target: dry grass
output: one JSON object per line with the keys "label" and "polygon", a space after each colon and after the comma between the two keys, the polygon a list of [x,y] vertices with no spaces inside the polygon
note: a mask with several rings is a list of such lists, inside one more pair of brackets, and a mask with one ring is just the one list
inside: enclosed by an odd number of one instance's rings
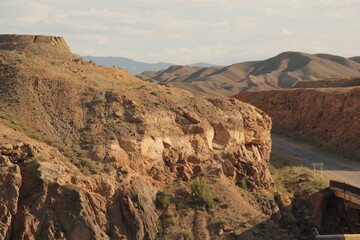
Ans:
{"label": "dry grass", "polygon": [[284,193],[289,193],[292,195],[312,194],[317,192],[327,187],[330,181],[325,177],[321,177],[318,173],[315,177],[314,172],[308,168],[296,165],[291,159],[285,158],[275,154],[271,154],[270,163],[270,171],[273,177],[277,191]]}

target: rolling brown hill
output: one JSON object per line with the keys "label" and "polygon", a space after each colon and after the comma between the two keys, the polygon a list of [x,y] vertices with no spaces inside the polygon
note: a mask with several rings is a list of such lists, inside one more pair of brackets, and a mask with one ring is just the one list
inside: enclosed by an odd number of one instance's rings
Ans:
{"label": "rolling brown hill", "polygon": [[360,63],[360,56],[353,56],[355,57],[350,57],[349,59],[356,62]]}
{"label": "rolling brown hill", "polygon": [[356,61],[338,56],[326,54],[310,54],[298,52],[285,52],[263,61],[258,61],[238,63],[227,67],[216,67],[204,68],[184,66],[172,66],[165,70],[157,72],[145,72],[137,76],[147,81],[188,90],[197,95],[206,96],[226,96],[233,95],[240,92],[257,90],[289,88],[302,81],[308,81],[332,78],[353,77],[360,77],[360,64]]}
{"label": "rolling brown hill", "polygon": [[[64,240],[139,239],[218,239],[225,237],[241,236],[246,231],[257,239],[263,239],[265,234],[272,239],[282,239],[282,235],[293,236],[295,231],[284,233],[282,227],[271,220],[271,215],[277,213],[279,209],[274,198],[274,184],[268,168],[271,142],[270,136],[271,120],[264,112],[248,104],[229,98],[198,98],[188,92],[142,81],[121,69],[96,66],[73,55],[62,37],[18,35],[0,35],[0,239],[60,239]],[[207,185],[200,181],[200,190],[206,190],[207,199],[203,200],[190,189],[196,179],[205,179]],[[252,230],[259,222],[273,222],[266,228],[260,226]],[[255,190],[262,188],[261,194]]]}

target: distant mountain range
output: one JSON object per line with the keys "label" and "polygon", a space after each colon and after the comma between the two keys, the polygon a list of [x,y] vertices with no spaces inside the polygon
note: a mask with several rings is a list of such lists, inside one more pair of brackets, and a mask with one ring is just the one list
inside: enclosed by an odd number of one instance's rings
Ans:
{"label": "distant mountain range", "polygon": [[334,78],[360,77],[360,65],[359,57],[354,57],[349,59],[339,56],[327,54],[310,54],[299,52],[284,52],[276,56],[265,60],[238,63],[225,67],[202,67],[180,66],[171,66],[164,70],[158,71],[147,71],[137,76],[140,78],[147,81],[169,86],[186,89],[197,95],[214,96],[230,96],[244,91],[285,88],[289,88],[302,81],[310,81]]}
{"label": "distant mountain range", "polygon": [[[168,68],[175,64],[161,62],[155,63],[148,63],[136,61],[128,58],[120,57],[103,57],[85,56],[77,55],[76,53],[77,56],[82,58],[87,61],[92,61],[99,65],[110,67],[114,67],[113,66],[124,69],[130,73],[134,75],[137,75],[142,73],[145,71],[157,71]],[[214,65],[200,62],[200,63],[189,64],[188,66],[211,67],[216,65]]]}
{"label": "distant mountain range", "polygon": [[359,63],[360,63],[360,56],[353,56],[355,57],[351,57],[350,59]]}

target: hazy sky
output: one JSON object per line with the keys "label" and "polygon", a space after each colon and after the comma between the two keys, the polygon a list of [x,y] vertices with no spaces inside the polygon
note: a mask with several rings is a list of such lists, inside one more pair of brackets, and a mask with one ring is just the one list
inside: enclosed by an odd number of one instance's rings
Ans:
{"label": "hazy sky", "polygon": [[223,65],[247,60],[264,59],[289,50],[313,53],[323,52],[340,55],[347,57],[360,55],[360,0],[119,0],[0,0],[0,33],[36,34],[64,36],[73,52],[83,55],[104,56],[120,56],[147,62],[167,62],[181,64],[199,62],[206,62]]}

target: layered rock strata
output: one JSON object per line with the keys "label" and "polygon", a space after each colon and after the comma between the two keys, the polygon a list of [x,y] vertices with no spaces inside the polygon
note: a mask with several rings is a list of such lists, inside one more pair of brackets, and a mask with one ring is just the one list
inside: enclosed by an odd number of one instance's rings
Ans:
{"label": "layered rock strata", "polygon": [[272,119],[274,124],[274,128],[296,132],[305,136],[312,138],[327,147],[334,149],[338,148],[339,150],[343,149],[360,154],[359,149],[360,145],[359,132],[360,127],[358,119],[360,118],[360,109],[359,105],[360,87],[345,87],[343,88],[314,88],[281,90],[261,91],[241,93],[234,97],[240,100],[247,102],[258,107],[267,113]]}
{"label": "layered rock strata", "polygon": [[62,39],[50,37],[24,36],[4,36],[0,37],[0,107],[0,186],[6,191],[0,191],[0,199],[3,204],[0,210],[0,237],[5,239],[155,239],[159,214],[154,204],[156,194],[165,185],[179,179],[186,182],[200,175],[208,174],[225,177],[234,184],[235,178],[246,179],[250,189],[264,188],[273,191],[273,183],[268,168],[271,141],[270,136],[271,120],[264,112],[248,104],[229,98],[197,98],[184,91],[159,86],[141,81],[121,69],[97,67],[72,55]]}

